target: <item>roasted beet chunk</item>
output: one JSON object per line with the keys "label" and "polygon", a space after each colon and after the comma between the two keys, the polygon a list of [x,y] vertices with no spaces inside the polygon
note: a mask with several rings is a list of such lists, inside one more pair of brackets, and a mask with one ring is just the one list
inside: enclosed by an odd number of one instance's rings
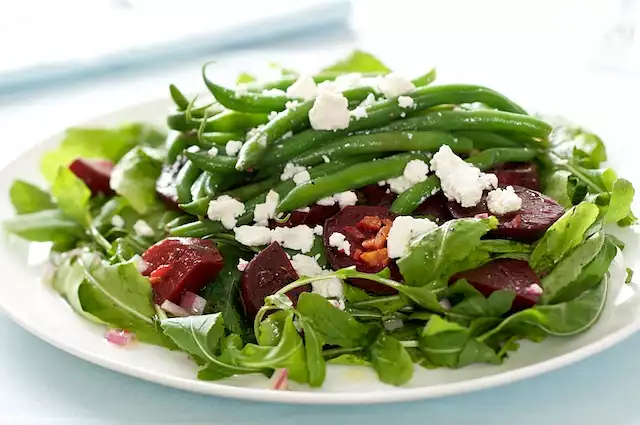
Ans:
{"label": "roasted beet chunk", "polygon": [[[491,232],[492,235],[527,242],[531,242],[540,238],[548,228],[564,214],[564,208],[552,199],[536,191],[519,186],[513,186],[515,192],[522,200],[522,207],[518,211],[497,217],[499,221],[498,228]],[[472,217],[479,215],[491,214],[487,206],[485,193],[483,199],[477,206],[470,208],[464,208],[455,201],[448,201],[449,210],[455,218]]]}
{"label": "roasted beet chunk", "polygon": [[537,167],[534,163],[528,162],[522,163],[509,163],[503,164],[492,169],[489,171],[497,176],[500,186],[508,186],[508,185],[525,187],[533,190],[540,191],[539,176]]}
{"label": "roasted beet chunk", "polygon": [[164,166],[160,175],[156,182],[156,192],[165,203],[170,207],[179,211],[176,187],[176,178],[180,170],[184,165],[186,161],[187,157],[180,157],[176,162]]}
{"label": "roasted beet chunk", "polygon": [[[393,272],[398,273],[395,263],[388,258],[386,250],[386,239],[395,215],[385,207],[371,206],[348,206],[326,221],[323,234],[323,240],[327,253],[328,261],[335,270],[355,265],[358,271],[369,273],[376,273],[389,266]],[[387,287],[365,279],[353,279],[349,282],[369,292],[384,294],[395,293],[393,289]],[[333,233],[343,234],[349,245],[349,250],[348,254],[332,245],[330,240]]]}
{"label": "roasted beet chunk", "polygon": [[100,193],[107,195],[113,194],[114,192],[110,186],[110,181],[111,175],[114,165],[111,161],[102,159],[92,159],[78,158],[69,165],[69,170],[75,174],[79,178],[89,187],[93,196],[95,196]]}
{"label": "roasted beet chunk", "polygon": [[438,224],[441,224],[451,219],[452,217],[447,205],[447,198],[441,191],[429,197],[421,204],[418,207],[412,214],[415,215],[426,216]]}
{"label": "roasted beet chunk", "polygon": [[274,220],[271,220],[272,227],[293,227],[299,225],[306,225],[312,227],[319,225],[323,225],[326,220],[338,212],[340,208],[337,204],[330,206],[326,206],[314,204],[308,208],[308,211],[293,211],[287,221],[280,223]]}
{"label": "roasted beet chunk", "polygon": [[360,188],[359,190],[361,193],[365,203],[370,206],[377,206],[390,207],[394,200],[396,199],[397,195],[389,190],[389,185],[384,185],[373,184]]}
{"label": "roasted beet chunk", "polygon": [[505,289],[514,291],[516,296],[512,304],[511,312],[514,312],[531,307],[536,304],[541,294],[540,279],[531,268],[526,261],[507,259],[500,259],[475,269],[462,272],[453,276],[450,282],[453,283],[459,279],[465,279],[473,286],[485,296],[489,296],[492,292]]}
{"label": "roasted beet chunk", "polygon": [[142,257],[147,265],[142,274],[149,277],[151,282],[157,304],[161,304],[165,299],[178,304],[184,292],[188,291],[197,293],[214,279],[223,266],[223,258],[212,241],[195,238],[168,238],[158,242],[145,251]]}
{"label": "roasted beet chunk", "polygon": [[[274,242],[263,250],[250,261],[243,274],[241,286],[241,296],[245,311],[248,316],[254,318],[259,309],[263,306],[265,297],[272,295],[286,285],[298,279],[298,276],[291,263],[285,251],[277,242]],[[287,293],[290,299],[295,303],[298,297],[301,293],[309,290],[308,286],[293,289]]]}

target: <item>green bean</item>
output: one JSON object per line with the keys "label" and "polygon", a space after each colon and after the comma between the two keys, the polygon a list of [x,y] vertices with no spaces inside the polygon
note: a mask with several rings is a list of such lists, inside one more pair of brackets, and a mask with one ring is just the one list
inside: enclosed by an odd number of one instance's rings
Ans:
{"label": "green bean", "polygon": [[204,171],[208,171],[216,173],[236,173],[235,165],[237,159],[234,157],[220,155],[214,156],[210,155],[206,152],[187,152],[185,154],[195,165],[195,166]]}
{"label": "green bean", "polygon": [[180,154],[186,149],[191,146],[197,144],[198,141],[196,136],[191,133],[182,133],[175,131],[170,131],[168,135],[166,140],[165,145],[167,151],[166,158],[166,163],[171,164],[175,162]]}
{"label": "green bean", "polygon": [[169,234],[176,237],[190,237],[201,238],[218,233],[227,231],[219,221],[201,220],[186,224],[170,229]]}
{"label": "green bean", "polygon": [[170,221],[165,224],[165,230],[169,230],[173,228],[181,226],[185,224],[191,223],[195,221],[193,216],[187,215],[182,215]]}
{"label": "green bean", "polygon": [[[422,182],[418,183],[399,195],[393,203],[391,207],[391,211],[397,214],[408,214],[412,212],[423,202],[430,196],[436,193],[440,188],[440,181],[434,174]],[[483,170],[485,170],[495,165],[506,162],[519,162],[528,161],[534,158],[537,152],[536,150],[525,148],[490,148],[466,159],[466,161],[474,165]]]}
{"label": "green bean", "polygon": [[[256,167],[264,155],[267,147],[290,131],[296,131],[309,125],[308,116],[310,110],[313,106],[315,100],[309,100],[283,112],[266,124],[262,130],[245,142],[239,154],[236,166],[237,170],[245,170]],[[349,101],[362,101],[374,90],[369,87],[362,87],[344,91],[343,94]]]}
{"label": "green bean", "polygon": [[270,177],[252,184],[246,185],[232,190],[225,193],[230,196],[243,202],[255,197],[265,192],[274,187],[281,182],[280,175],[276,175],[271,177]]}
{"label": "green bean", "polygon": [[414,117],[404,120],[397,121],[376,130],[379,131],[399,131],[432,130],[452,131],[459,130],[477,130],[497,132],[515,132],[532,137],[546,138],[552,130],[551,125],[531,116],[501,111],[485,110],[475,111],[440,111]]}
{"label": "green bean", "polygon": [[[256,114],[233,111],[226,110],[206,119],[202,130],[206,133],[217,132],[238,133],[245,132],[269,121],[266,114]],[[177,112],[170,113],[166,121],[170,129],[181,131],[197,130],[201,128],[203,120],[194,118],[188,120],[185,112]]]}
{"label": "green bean", "polygon": [[413,84],[417,87],[426,86],[432,83],[436,79],[437,75],[436,69],[434,68],[433,68],[426,73],[412,80]]}
{"label": "green bean", "polygon": [[295,157],[307,151],[315,146],[318,146],[335,139],[348,136],[349,132],[345,131],[332,132],[330,131],[319,131],[310,129],[294,135],[290,138],[277,143],[270,147],[265,154],[264,160],[260,163],[262,168],[277,165],[281,165],[289,161]]}
{"label": "green bean", "polygon": [[236,173],[226,174],[219,174],[211,173],[211,177],[206,181],[204,183],[206,193],[202,193],[198,198],[194,196],[193,201],[178,205],[181,209],[190,214],[198,216],[202,216],[206,215],[209,204],[214,197],[223,191],[229,188],[237,185],[245,180],[246,176],[242,173]]}
{"label": "green bean", "polygon": [[[284,76],[282,79],[260,84],[261,83],[248,85],[248,90],[262,92],[260,91],[271,89],[277,89],[285,91],[289,87],[298,80],[299,76],[295,75],[288,76]],[[325,81],[334,80],[340,76],[345,75],[345,73],[328,72],[324,72],[313,76],[313,78],[316,83],[320,83]],[[378,73],[363,73],[363,77],[376,77],[381,75]]]}
{"label": "green bean", "polygon": [[215,195],[218,191],[218,188],[221,182],[225,175],[224,174],[208,172],[207,178],[204,183],[205,194],[209,196]]}
{"label": "green bean", "polygon": [[213,198],[213,196],[207,195],[186,203],[182,203],[178,206],[184,211],[194,216],[201,217],[205,216],[208,209],[209,204]]}
{"label": "green bean", "polygon": [[171,97],[178,109],[178,110],[183,111],[188,108],[190,102],[183,94],[174,84],[170,84],[169,88]]}
{"label": "green bean", "polygon": [[190,188],[191,194],[192,199],[198,199],[205,196],[205,189],[204,184],[208,177],[209,172],[204,171],[196,179]]}
{"label": "green bean", "polygon": [[401,175],[407,163],[413,159],[427,159],[429,155],[422,153],[405,153],[396,155],[383,159],[357,164],[327,176],[315,178],[310,181],[296,187],[281,200],[276,210],[278,213],[290,211],[313,204],[318,200],[335,194],[374,183]]}
{"label": "green bean", "polygon": [[244,134],[238,133],[216,132],[211,133],[206,133],[202,134],[201,140],[199,142],[200,147],[207,148],[225,146],[227,142],[233,140],[240,141],[244,141]]}
{"label": "green bean", "polygon": [[191,187],[201,173],[200,169],[191,161],[186,161],[176,176],[176,191],[179,203],[186,203],[191,202],[192,198],[191,191]]}
{"label": "green bean", "polygon": [[391,132],[381,133],[356,135],[335,141],[293,158],[291,162],[298,165],[313,165],[323,162],[323,156],[331,159],[366,153],[373,153],[407,151],[436,151],[443,145],[449,145],[453,151],[460,153],[469,153],[473,146],[471,140],[464,138],[456,138],[447,133],[437,132]]}
{"label": "green bean", "polygon": [[522,145],[516,141],[499,134],[483,131],[455,131],[451,133],[458,137],[465,137],[472,140],[474,148],[481,150],[497,147],[521,147]]}

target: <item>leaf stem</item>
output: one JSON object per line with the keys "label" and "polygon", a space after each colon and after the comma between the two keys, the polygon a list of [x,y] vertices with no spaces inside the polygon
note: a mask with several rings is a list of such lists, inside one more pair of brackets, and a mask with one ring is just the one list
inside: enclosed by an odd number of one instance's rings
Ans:
{"label": "leaf stem", "polygon": [[326,358],[332,357],[336,357],[343,354],[347,354],[364,351],[363,350],[365,349],[362,347],[345,348],[339,347],[341,348],[335,348],[327,349],[323,351],[323,356]]}

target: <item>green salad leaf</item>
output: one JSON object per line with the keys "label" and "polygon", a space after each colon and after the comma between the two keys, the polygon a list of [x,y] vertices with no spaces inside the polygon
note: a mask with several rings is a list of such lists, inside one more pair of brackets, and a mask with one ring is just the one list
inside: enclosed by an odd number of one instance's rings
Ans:
{"label": "green salad leaf", "polygon": [[380,332],[371,346],[369,350],[372,366],[376,371],[380,380],[385,383],[398,386],[406,383],[413,377],[414,369],[413,363],[411,357],[402,344],[398,340],[384,332]]}
{"label": "green salad leaf", "polygon": [[257,81],[256,77],[251,74],[245,72],[241,72],[238,76],[236,80],[236,84],[244,84],[251,83]]}
{"label": "green salad leaf", "polygon": [[155,188],[157,178],[160,176],[162,163],[150,155],[148,150],[146,150],[141,147],[136,147],[125,154],[119,162],[114,167],[111,178],[111,187],[117,193],[127,199],[134,209],[141,214],[145,214],[159,207],[159,202],[156,195]]}
{"label": "green salad leaf", "polygon": [[351,73],[355,72],[366,73],[380,73],[385,74],[392,71],[378,59],[370,54],[360,50],[355,50],[347,57],[328,67],[324,68],[321,72]]}
{"label": "green salad leaf", "polygon": [[91,197],[91,192],[84,182],[66,167],[60,167],[54,181],[51,189],[51,193],[56,200],[59,207],[65,215],[86,227],[90,224],[89,200]]}
{"label": "green salad leaf", "polygon": [[206,361],[214,355],[221,339],[224,335],[224,324],[222,316],[219,313],[207,315],[169,318],[161,321],[161,327],[164,333],[172,339],[180,349],[202,360]]}
{"label": "green salad leaf", "polygon": [[63,259],[56,269],[52,279],[52,287],[67,301],[70,306],[76,313],[93,322],[103,324],[103,322],[94,316],[88,313],[82,308],[79,297],[79,287],[85,280],[85,263],[89,264],[98,258],[94,254],[88,252],[81,254],[83,261],[73,255],[64,255]]}
{"label": "green salad leaf", "polygon": [[603,219],[604,223],[614,223],[622,221],[631,214],[631,206],[635,192],[631,182],[623,178],[618,178],[615,182],[612,189],[609,203]]}
{"label": "green salad leaf", "polygon": [[446,313],[448,317],[461,319],[464,321],[469,321],[475,318],[486,317],[501,317],[509,311],[515,297],[515,293],[510,290],[501,290],[495,291],[487,298],[464,279],[459,279],[446,290],[447,298],[456,298],[456,296],[463,296],[462,300],[454,305]]}
{"label": "green salad leaf", "polygon": [[70,219],[58,209],[53,209],[15,216],[4,221],[4,229],[27,240],[35,242],[52,242],[57,245],[62,249],[71,249],[77,241],[85,236],[85,231],[83,227],[74,220]]}
{"label": "green salad leaf", "polygon": [[323,354],[323,349],[324,341],[319,333],[315,331],[309,320],[303,317],[299,319],[303,330],[307,364],[309,379],[309,385],[313,387],[320,387],[324,382],[326,375],[326,363]]}
{"label": "green salad leaf", "polygon": [[51,195],[33,184],[20,180],[15,180],[10,188],[9,195],[13,206],[17,214],[26,214],[38,212],[46,210],[55,209],[56,205],[51,196]]}

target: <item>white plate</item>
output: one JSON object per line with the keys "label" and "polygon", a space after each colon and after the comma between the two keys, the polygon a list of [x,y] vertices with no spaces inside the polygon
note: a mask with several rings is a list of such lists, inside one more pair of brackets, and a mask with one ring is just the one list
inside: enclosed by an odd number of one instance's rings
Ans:
{"label": "white plate", "polygon": [[[146,380],[199,393],[254,400],[294,403],[345,404],[379,403],[436,397],[472,391],[512,382],[556,369],[592,355],[621,341],[640,328],[640,310],[635,286],[623,284],[625,267],[637,266],[619,255],[612,270],[610,293],[604,313],[596,325],[587,332],[574,338],[557,339],[551,338],[540,344],[524,343],[521,349],[501,366],[475,365],[458,370],[428,370],[418,367],[412,381],[401,389],[380,383],[372,370],[368,368],[330,365],[324,387],[315,391],[301,385],[295,391],[281,392],[268,390],[266,378],[259,376],[244,376],[221,382],[205,382],[196,380],[196,366],[184,354],[142,344],[122,348],[109,344],[103,339],[104,329],[78,317],[55,292],[40,281],[42,266],[39,262],[37,245],[32,245],[5,235],[0,241],[0,269],[4,272],[0,284],[0,305],[14,321],[43,340],[78,357],[110,369]],[[0,217],[4,219],[14,214],[8,199],[8,190],[13,180],[19,178],[40,182],[38,167],[40,155],[58,144],[61,135],[56,135],[32,148],[0,172],[0,191],[3,201],[0,205]],[[161,124],[168,105],[165,101],[157,101],[122,110],[96,119],[83,125],[111,126],[134,120],[144,120]],[[636,231],[613,229],[628,245],[624,258],[638,259],[638,236]],[[607,139],[609,148],[615,141],[611,137]],[[635,181],[637,188],[640,180],[626,175]]]}

